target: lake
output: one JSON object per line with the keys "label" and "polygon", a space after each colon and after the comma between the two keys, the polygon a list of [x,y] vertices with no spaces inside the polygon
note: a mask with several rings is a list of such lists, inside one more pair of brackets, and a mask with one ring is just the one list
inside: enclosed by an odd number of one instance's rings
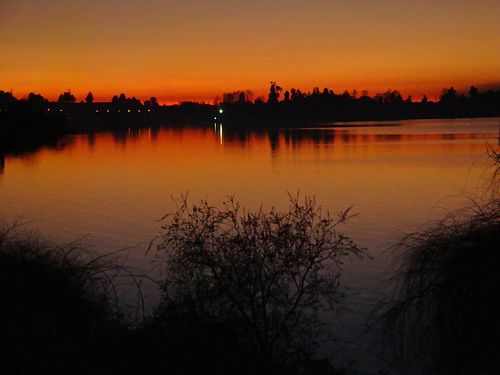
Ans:
{"label": "lake", "polygon": [[[352,339],[362,327],[365,316],[384,291],[382,281],[390,275],[390,255],[385,251],[407,232],[426,222],[437,219],[466,202],[468,197],[486,194],[492,163],[487,154],[487,145],[498,147],[500,118],[482,119],[424,120],[339,124],[318,128],[237,131],[220,123],[202,129],[192,127],[68,136],[55,147],[47,147],[25,155],[5,155],[0,163],[0,218],[9,223],[18,218],[53,240],[65,243],[84,237],[97,252],[108,252],[127,248],[129,265],[146,270],[151,268],[152,254],[146,254],[148,244],[160,231],[160,217],[176,209],[174,200],[187,193],[190,202],[195,203],[206,197],[213,205],[219,205],[229,196],[233,196],[247,209],[270,208],[287,209],[289,201],[288,195],[313,196],[322,207],[336,213],[351,206],[356,215],[341,230],[371,255],[373,260],[355,261],[344,268],[343,279],[353,295],[347,302],[352,311],[343,318],[344,327],[339,326],[339,338]],[[361,368],[379,367],[369,354],[347,345],[337,357],[343,361],[356,361]],[[150,289],[149,303],[154,304],[156,294]]]}

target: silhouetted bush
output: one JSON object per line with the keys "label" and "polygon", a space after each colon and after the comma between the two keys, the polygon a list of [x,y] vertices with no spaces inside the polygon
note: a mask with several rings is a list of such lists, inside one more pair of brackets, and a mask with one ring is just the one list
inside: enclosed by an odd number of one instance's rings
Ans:
{"label": "silhouetted bush", "polygon": [[83,249],[78,242],[61,247],[44,240],[31,233],[14,233],[19,229],[14,227],[0,229],[0,373],[33,374],[37,373],[68,374],[108,373],[118,358],[113,346],[124,329],[119,309],[115,304],[113,278],[121,267],[108,258],[93,256]]}
{"label": "silhouetted bush", "polygon": [[154,246],[157,250],[157,260],[162,271],[163,301],[157,312],[157,323],[168,327],[174,335],[188,341],[181,343],[182,348],[193,346],[197,350],[192,357],[209,358],[224,357],[230,366],[226,371],[257,373],[292,373],[298,371],[307,363],[312,364],[311,356],[321,335],[326,333],[321,314],[336,313],[343,309],[344,292],[340,286],[340,275],[343,262],[350,257],[360,257],[363,253],[350,239],[337,231],[338,225],[347,221],[349,209],[334,218],[317,206],[314,199],[306,198],[302,204],[294,197],[287,212],[269,211],[245,212],[232,198],[220,209],[210,206],[206,200],[190,207],[185,199],[181,200],[176,212],[164,218],[163,233]]}
{"label": "silhouetted bush", "polygon": [[392,280],[395,287],[395,294],[386,307],[381,319],[384,326],[385,338],[395,351],[395,358],[400,361],[406,370],[413,366],[430,374],[500,374],[500,272],[500,200],[493,199],[486,203],[452,213],[443,220],[408,235],[395,247],[395,255],[398,261],[397,270]]}

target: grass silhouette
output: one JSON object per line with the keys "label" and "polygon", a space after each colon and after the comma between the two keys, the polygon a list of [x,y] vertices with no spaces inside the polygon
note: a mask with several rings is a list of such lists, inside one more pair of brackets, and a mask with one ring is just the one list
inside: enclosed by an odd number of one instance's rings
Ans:
{"label": "grass silhouette", "polygon": [[[498,169],[493,173],[492,196],[483,201],[455,211],[437,222],[429,224],[405,236],[393,249],[396,265],[395,272],[390,281],[394,289],[394,295],[382,305],[378,323],[382,324],[386,346],[394,350],[393,357],[404,369],[417,368],[433,374],[496,374],[500,372],[500,287],[500,200],[497,187]],[[500,161],[497,153],[493,153],[496,164]]]}
{"label": "grass silhouette", "polygon": [[116,272],[121,266],[109,257],[97,256],[85,250],[80,240],[62,247],[41,238],[38,234],[21,230],[19,225],[15,224],[0,230],[0,298],[1,302],[0,317],[0,368],[3,373],[29,374],[38,373],[89,373],[104,369],[113,361],[113,340],[125,329],[124,320],[114,295]]}

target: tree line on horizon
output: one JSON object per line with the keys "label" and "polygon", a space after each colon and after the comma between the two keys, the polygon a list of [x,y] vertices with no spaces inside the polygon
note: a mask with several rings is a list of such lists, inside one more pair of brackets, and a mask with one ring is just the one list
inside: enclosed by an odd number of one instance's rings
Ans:
{"label": "tree line on horizon", "polygon": [[[128,97],[123,93],[113,96],[110,102],[95,102],[93,94],[90,90],[83,101],[78,102],[70,90],[60,94],[58,102],[50,102],[40,94],[30,93],[27,99],[16,99],[11,92],[0,91],[0,133],[8,120],[18,122],[19,118],[49,115],[63,117],[69,120],[84,121],[88,123],[95,120],[117,124],[126,122],[129,127],[133,122],[145,123],[145,118],[153,123],[182,125],[187,124],[208,125],[213,121],[249,127],[254,126],[300,126],[343,121],[371,121],[431,118],[490,117],[500,116],[500,89],[481,92],[472,85],[467,93],[459,94],[453,87],[444,89],[438,101],[431,101],[425,96],[419,101],[414,101],[410,94],[405,100],[399,91],[389,89],[385,92],[370,96],[367,90],[362,90],[359,96],[357,91],[337,93],[327,88],[321,90],[317,87],[307,93],[295,88],[286,91],[272,80],[267,97],[255,97],[251,90],[228,92],[216,97],[212,104],[185,101],[175,105],[160,105],[155,96],[143,102],[135,97]],[[223,109],[223,113],[219,114],[219,109]]]}
{"label": "tree line on horizon", "polygon": [[[252,90],[237,90],[233,92],[226,92],[215,97],[212,104],[216,106],[225,103],[244,102],[257,103],[278,103],[282,92],[284,102],[303,99],[308,97],[320,95],[340,95],[344,97],[349,97],[353,99],[369,98],[378,102],[382,101],[387,102],[390,96],[394,99],[399,101],[410,102],[418,102],[425,103],[430,101],[435,102],[441,101],[443,97],[463,99],[468,97],[465,92],[459,93],[453,87],[449,88],[443,88],[438,100],[433,101],[428,99],[427,95],[424,95],[420,101],[414,101],[411,94],[404,100],[398,90],[393,90],[389,89],[384,92],[370,96],[368,90],[362,90],[359,94],[358,90],[354,89],[350,92],[346,89],[342,94],[337,94],[332,90],[326,87],[322,90],[317,86],[313,88],[313,91],[304,92],[299,89],[292,88],[283,92],[283,88],[273,81],[270,81],[270,90],[267,96],[262,95],[256,97]],[[0,90],[0,109],[17,100],[26,101],[32,104],[47,104],[51,102],[41,95],[31,92],[27,98],[19,99],[15,98],[11,92]],[[159,106],[158,100],[155,96],[143,102],[135,97],[129,98],[123,92],[119,95],[114,95],[110,101],[112,104],[127,104],[133,106],[155,107]],[[476,99],[481,96],[489,96],[497,94],[500,90],[489,89],[480,93],[478,89],[472,85],[467,93],[469,98]],[[60,94],[56,103],[77,103],[76,96],[69,90]],[[91,104],[95,103],[92,91],[89,91],[84,100],[79,103],[84,103]],[[211,105],[203,101],[197,103],[205,105]],[[194,101],[180,101],[179,104],[181,104]]]}
{"label": "tree line on horizon", "polygon": [[312,92],[305,93],[298,89],[293,88],[283,92],[283,88],[272,81],[267,99],[260,97],[253,100],[253,93],[246,91],[238,91],[224,94],[216,99],[216,103],[225,109],[224,121],[229,122],[266,123],[267,121],[281,125],[302,125],[346,121],[394,120],[428,118],[492,117],[500,116],[500,90],[490,90],[482,92],[472,85],[467,94],[459,94],[453,87],[444,89],[438,101],[431,101],[425,96],[419,101],[414,101],[410,95],[405,100],[398,91],[389,89],[383,93],[379,93],[372,97],[368,96],[368,91],[363,90],[359,97],[357,91],[337,93],[327,88],[321,90],[316,86]]}

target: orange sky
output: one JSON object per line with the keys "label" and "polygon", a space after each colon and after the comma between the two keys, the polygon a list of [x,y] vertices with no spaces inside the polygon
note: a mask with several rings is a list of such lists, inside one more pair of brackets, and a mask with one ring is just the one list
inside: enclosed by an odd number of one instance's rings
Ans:
{"label": "orange sky", "polygon": [[432,100],[445,87],[464,89],[472,85],[500,83],[500,0],[451,1],[361,0],[289,0],[245,1],[213,0],[209,1],[157,0],[81,0],[6,0],[0,2],[0,90],[11,90],[19,99],[31,92],[39,93],[51,100],[56,100],[60,93],[70,89],[78,100],[83,100],[88,91],[92,91],[96,101],[109,101],[113,95],[123,93],[144,100],[154,96],[166,103],[188,100],[212,101],[216,95],[231,91],[250,89],[258,96],[267,94],[270,81],[275,81],[286,90],[293,87],[310,92],[314,86],[327,87],[337,92],[367,89],[372,96],[389,88],[399,90],[405,97],[410,94],[416,99],[425,94]]}

